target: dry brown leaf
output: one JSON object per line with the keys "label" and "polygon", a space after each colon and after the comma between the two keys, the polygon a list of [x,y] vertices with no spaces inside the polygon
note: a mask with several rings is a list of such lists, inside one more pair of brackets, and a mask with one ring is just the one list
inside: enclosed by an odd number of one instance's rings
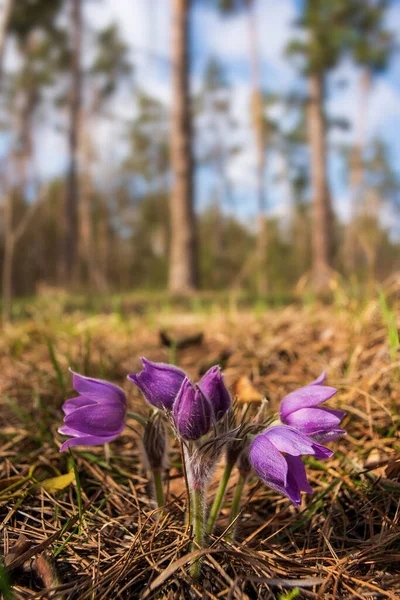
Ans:
{"label": "dry brown leaf", "polygon": [[249,378],[246,376],[242,376],[233,384],[233,391],[239,402],[243,403],[262,402],[263,398],[262,394],[256,390]]}

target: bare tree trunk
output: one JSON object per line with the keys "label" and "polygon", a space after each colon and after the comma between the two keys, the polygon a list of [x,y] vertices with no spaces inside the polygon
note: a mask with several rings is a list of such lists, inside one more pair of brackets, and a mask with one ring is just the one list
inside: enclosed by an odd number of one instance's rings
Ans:
{"label": "bare tree trunk", "polygon": [[187,293],[196,289],[198,281],[195,218],[193,203],[193,159],[192,150],[189,81],[189,18],[190,0],[172,0],[172,45],[173,85],[171,143],[171,161],[175,180],[170,200],[170,214],[171,236],[169,271],[169,290],[174,293]]}
{"label": "bare tree trunk", "polygon": [[81,0],[71,0],[72,4],[71,15],[72,47],[71,60],[71,82],[69,106],[70,119],[68,140],[69,152],[69,163],[66,181],[65,214],[66,221],[65,242],[65,276],[70,283],[76,274],[78,250],[78,197],[79,193],[78,176],[78,132],[80,120],[82,78],[80,60],[82,27]]}
{"label": "bare tree trunk", "polygon": [[109,268],[110,262],[110,255],[112,243],[110,229],[109,225],[110,221],[109,209],[107,204],[104,199],[100,199],[99,214],[100,214],[97,235],[97,240],[96,251],[99,263],[101,266],[101,276],[106,288],[108,288],[111,275],[111,269]]}
{"label": "bare tree trunk", "polygon": [[[14,223],[13,212],[13,195],[11,190],[6,195],[4,209],[4,251],[2,277],[2,319],[4,324],[11,320],[13,292],[13,263],[16,244],[25,231],[36,208],[36,203],[31,205],[16,227]],[[34,91],[28,90],[21,102],[20,108],[17,112],[15,127],[18,134],[20,148],[14,154],[19,189],[25,202],[27,187],[27,168],[32,155],[32,116],[36,106],[37,96]]]}
{"label": "bare tree trunk", "polygon": [[12,293],[12,267],[14,248],[14,244],[12,228],[12,201],[11,194],[9,193],[5,196],[4,213],[4,250],[2,274],[2,317],[3,325],[9,322],[11,317]]}
{"label": "bare tree trunk", "polygon": [[257,33],[255,9],[255,4],[253,1],[248,8],[248,23],[251,78],[251,88],[252,116],[255,139],[257,165],[256,166],[256,180],[258,212],[257,269],[257,286],[259,294],[267,294],[269,285],[267,271],[267,261],[268,239],[266,212],[266,200],[264,180],[265,174],[265,131],[263,109],[263,98],[261,88],[260,59],[257,41]]}
{"label": "bare tree trunk", "polygon": [[351,209],[349,224],[346,231],[344,261],[347,273],[351,274],[354,270],[356,266],[356,236],[357,220],[360,215],[360,211],[363,192],[363,156],[365,147],[365,143],[368,103],[372,80],[371,79],[371,73],[369,68],[365,68],[362,72],[360,82],[360,96],[359,100],[357,141],[354,145],[350,162],[350,187]]}
{"label": "bare tree trunk", "polygon": [[28,177],[29,176],[28,169],[29,165],[32,166],[33,141],[32,138],[33,125],[32,121],[34,112],[37,106],[38,96],[37,91],[28,89],[21,101],[21,107],[17,114],[17,128],[19,141],[18,146],[18,150],[15,155],[18,177],[18,185],[24,199],[26,200]]}
{"label": "bare tree trunk", "polygon": [[307,123],[311,157],[311,178],[313,219],[312,228],[312,260],[313,282],[314,287],[317,292],[326,292],[329,279],[332,241],[331,237],[333,232],[332,213],[327,176],[325,137],[326,139],[325,125],[322,107],[323,103],[323,82],[321,74],[311,74],[308,81],[309,87],[309,96],[307,116]]}
{"label": "bare tree trunk", "polygon": [[[80,226],[79,237],[80,253],[87,268],[87,277],[91,285],[98,291],[107,291],[107,284],[104,276],[100,269],[94,246],[92,218],[92,200],[94,195],[94,191],[91,171],[93,155],[91,141],[89,136],[90,116],[81,111],[81,120],[79,140],[80,153],[82,158],[81,198],[80,211]],[[92,103],[92,109],[91,114],[95,114],[96,105]]]}
{"label": "bare tree trunk", "polygon": [[3,64],[4,54],[7,36],[7,31],[9,22],[13,7],[13,0],[3,0],[3,6],[0,19],[0,82],[1,84],[3,69]]}
{"label": "bare tree trunk", "polygon": [[27,229],[32,218],[38,209],[47,198],[47,190],[43,187],[35,202],[31,204],[18,224],[14,228],[13,221],[13,202],[11,192],[8,193],[5,200],[4,213],[4,254],[2,276],[2,300],[3,306],[2,315],[3,325],[9,321],[11,317],[12,301],[12,282],[13,260],[16,246]]}

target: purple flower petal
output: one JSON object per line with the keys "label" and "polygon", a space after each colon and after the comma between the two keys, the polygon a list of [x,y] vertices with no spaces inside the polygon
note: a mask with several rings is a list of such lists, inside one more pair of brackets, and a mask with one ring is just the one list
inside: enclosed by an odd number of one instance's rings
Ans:
{"label": "purple flower petal", "polygon": [[176,427],[180,436],[186,440],[195,440],[199,439],[208,432],[210,428],[213,411],[211,403],[202,392],[198,386],[194,387],[187,377],[184,381],[173,405],[173,414]]}
{"label": "purple flower petal", "polygon": [[214,366],[207,371],[198,384],[198,385],[202,392],[212,404],[216,420],[221,419],[231,406],[231,398],[229,393],[225,386],[224,379],[219,366]]}
{"label": "purple flower petal", "polygon": [[112,435],[120,429],[121,425],[124,421],[125,413],[125,406],[120,402],[104,402],[88,406],[84,406],[67,415],[64,420],[65,425],[80,432],[94,436],[105,436]]}
{"label": "purple flower petal", "polygon": [[324,407],[324,410],[337,417],[340,421],[346,416],[346,412],[343,410],[327,408]]}
{"label": "purple flower petal", "polygon": [[266,482],[269,486],[278,491],[284,493],[285,488],[287,481],[288,465],[286,460],[275,446],[266,436],[261,434],[256,437],[250,445],[249,454],[249,458],[255,470],[261,479]]}
{"label": "purple flower petal", "polygon": [[74,372],[75,371],[70,370],[73,375],[73,386],[76,391],[83,396],[97,402],[118,401],[126,405],[126,397],[124,391],[119,387],[104,380],[97,379],[86,377]]}
{"label": "purple flower petal", "polygon": [[137,385],[142,392],[148,402],[155,407],[171,409],[175,399],[186,376],[182,370],[172,365],[161,363],[154,363],[142,357],[143,370],[140,373],[128,375],[128,378]]}
{"label": "purple flower petal", "polygon": [[335,428],[329,431],[323,431],[314,433],[310,436],[315,442],[322,443],[326,443],[337,439],[341,437],[347,433],[346,431],[340,428]]}
{"label": "purple flower petal", "polygon": [[313,439],[312,442],[314,453],[315,458],[319,460],[324,460],[329,458],[333,456],[334,452],[328,448],[315,442]]}
{"label": "purple flower petal", "polygon": [[286,496],[298,507],[301,501],[300,491],[312,493],[312,488],[308,484],[303,463],[299,456],[292,456],[288,454],[283,456],[275,446],[265,435],[259,435],[254,440],[250,448],[249,458],[255,470],[261,479],[270,487],[276,491]]}
{"label": "purple flower petal", "polygon": [[288,465],[288,477],[286,489],[288,497],[290,498],[295,505],[299,505],[301,501],[301,497],[300,492],[303,491],[312,494],[313,490],[307,480],[305,469],[302,459],[300,457],[287,454],[285,457]]}
{"label": "purple flower petal", "polygon": [[268,486],[285,495],[296,505],[300,505],[301,499],[301,490],[312,494],[312,489],[308,483],[303,462],[301,458],[302,453],[313,455],[317,458],[326,458],[333,454],[330,450],[320,445],[291,427],[284,425],[270,427],[254,439],[249,449],[249,459],[257,473]]}
{"label": "purple flower petal", "polygon": [[[342,411],[332,411],[331,409],[319,408],[305,408],[293,412],[288,415],[285,420],[286,424],[295,428],[306,435],[310,435],[317,432],[330,430],[337,427],[343,417]],[[340,417],[339,415],[334,413],[340,413]]]}
{"label": "purple flower petal", "polygon": [[280,410],[281,418],[284,419],[291,413],[303,408],[309,408],[325,402],[331,398],[337,391],[337,389],[328,386],[310,385],[299,389],[287,395],[281,402]]}
{"label": "purple flower petal", "polygon": [[72,445],[88,445],[103,444],[116,438],[123,430],[125,425],[126,405],[126,398],[122,389],[106,381],[88,378],[73,372],[73,386],[82,395],[67,400],[63,406],[64,416],[64,425],[57,430],[62,434],[74,438],[63,443],[60,451],[63,451]]}
{"label": "purple flower petal", "polygon": [[63,443],[60,449],[60,453],[66,450],[72,446],[84,446],[99,445],[104,444],[110,442],[114,440],[119,436],[123,429],[123,425],[119,430],[112,435],[104,436],[85,435],[85,436],[71,438]]}
{"label": "purple flower petal", "polygon": [[323,459],[328,458],[333,455],[333,451],[320,445],[295,429],[286,425],[276,425],[269,428],[260,435],[267,437],[271,442],[280,452],[284,452],[293,456],[312,455],[319,459]]}
{"label": "purple flower petal", "polygon": [[59,427],[57,431],[63,435],[65,435],[75,437],[80,436],[83,434],[81,432],[73,428],[64,425],[60,427]]}
{"label": "purple flower petal", "polygon": [[307,385],[322,385],[325,383],[326,377],[326,371],[323,371],[319,376],[318,378],[313,381],[309,384]]}
{"label": "purple flower petal", "polygon": [[66,415],[67,415],[74,411],[78,408],[89,405],[98,404],[93,400],[84,396],[80,396],[73,398],[69,399],[63,404],[62,409]]}

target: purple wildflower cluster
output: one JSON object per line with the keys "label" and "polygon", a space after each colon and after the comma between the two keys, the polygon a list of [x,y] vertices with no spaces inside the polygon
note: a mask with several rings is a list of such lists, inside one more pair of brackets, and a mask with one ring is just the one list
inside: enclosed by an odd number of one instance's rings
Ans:
{"label": "purple wildflower cluster", "polygon": [[132,374],[127,377],[138,386],[147,401],[156,408],[161,408],[172,411],[176,428],[180,437],[185,440],[197,440],[209,432],[211,425],[222,418],[231,406],[231,399],[228,391],[225,386],[220,368],[216,366],[209,369],[197,384],[193,384],[184,372],[180,369],[171,365],[160,363],[153,363],[142,357],[143,370],[138,374]]}
{"label": "purple wildflower cluster", "polygon": [[[253,437],[251,444],[246,446],[247,457],[258,476],[271,488],[287,496],[296,506],[300,505],[301,491],[312,493],[312,489],[308,483],[302,457],[308,455],[321,460],[331,457],[334,452],[320,444],[335,439],[346,433],[339,425],[346,413],[321,406],[337,392],[335,388],[324,385],[327,374],[323,373],[318,379],[284,397],[280,406],[279,421]],[[217,425],[232,408],[232,400],[224,382],[223,374],[218,366],[211,367],[197,383],[193,383],[181,369],[171,365],[152,362],[142,357],[143,370],[139,373],[128,375],[129,380],[136,384],[150,405],[171,415],[177,435],[186,442],[201,440],[213,427],[217,432]],[[124,429],[127,407],[126,396],[122,389],[108,382],[83,376],[73,372],[73,385],[79,396],[66,401],[63,408],[65,414],[64,425],[58,432],[72,437],[61,445],[61,452],[74,445],[95,445],[113,441]]]}

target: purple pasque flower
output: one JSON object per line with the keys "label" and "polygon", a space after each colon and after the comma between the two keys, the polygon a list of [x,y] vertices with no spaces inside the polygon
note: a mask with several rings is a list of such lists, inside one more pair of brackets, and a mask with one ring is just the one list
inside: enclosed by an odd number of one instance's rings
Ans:
{"label": "purple pasque flower", "polygon": [[215,419],[217,420],[221,419],[231,406],[231,397],[224,383],[223,375],[219,366],[212,367],[207,371],[198,384],[198,385],[202,392],[211,403],[214,413]]}
{"label": "purple pasque flower", "polygon": [[250,446],[249,457],[251,463],[259,477],[271,488],[287,496],[296,506],[300,506],[301,498],[300,491],[312,493],[312,489],[308,483],[303,462],[300,456],[311,455],[318,459],[327,459],[334,453],[329,449],[317,443],[293,428],[286,425],[277,425],[270,427],[260,434],[256,436]]}
{"label": "purple pasque flower", "polygon": [[106,381],[83,376],[71,371],[73,375],[73,387],[80,395],[67,400],[62,407],[65,414],[63,426],[58,429],[61,434],[73,437],[63,443],[59,451],[62,452],[72,446],[81,445],[97,445],[112,441],[123,431],[125,424],[125,419],[127,404],[124,391],[117,386]]}
{"label": "purple pasque flower", "polygon": [[146,400],[155,407],[160,409],[162,408],[171,409],[174,401],[186,376],[182,370],[172,365],[161,363],[154,363],[142,357],[143,370],[137,374],[129,374],[128,378],[137,385],[142,392]]}
{"label": "purple pasque flower", "polygon": [[290,426],[320,442],[325,442],[336,439],[347,432],[338,426],[345,415],[345,411],[331,409],[320,406],[338,392],[336,388],[323,385],[327,374],[324,371],[316,380],[306,386],[294,391],[283,398],[280,407],[280,418],[283,423]]}
{"label": "purple pasque flower", "polygon": [[210,428],[213,415],[213,409],[210,401],[204,394],[198,385],[194,386],[188,378],[185,378],[173,405],[173,415],[177,431],[180,437],[185,440],[196,440],[200,438],[208,432]]}

